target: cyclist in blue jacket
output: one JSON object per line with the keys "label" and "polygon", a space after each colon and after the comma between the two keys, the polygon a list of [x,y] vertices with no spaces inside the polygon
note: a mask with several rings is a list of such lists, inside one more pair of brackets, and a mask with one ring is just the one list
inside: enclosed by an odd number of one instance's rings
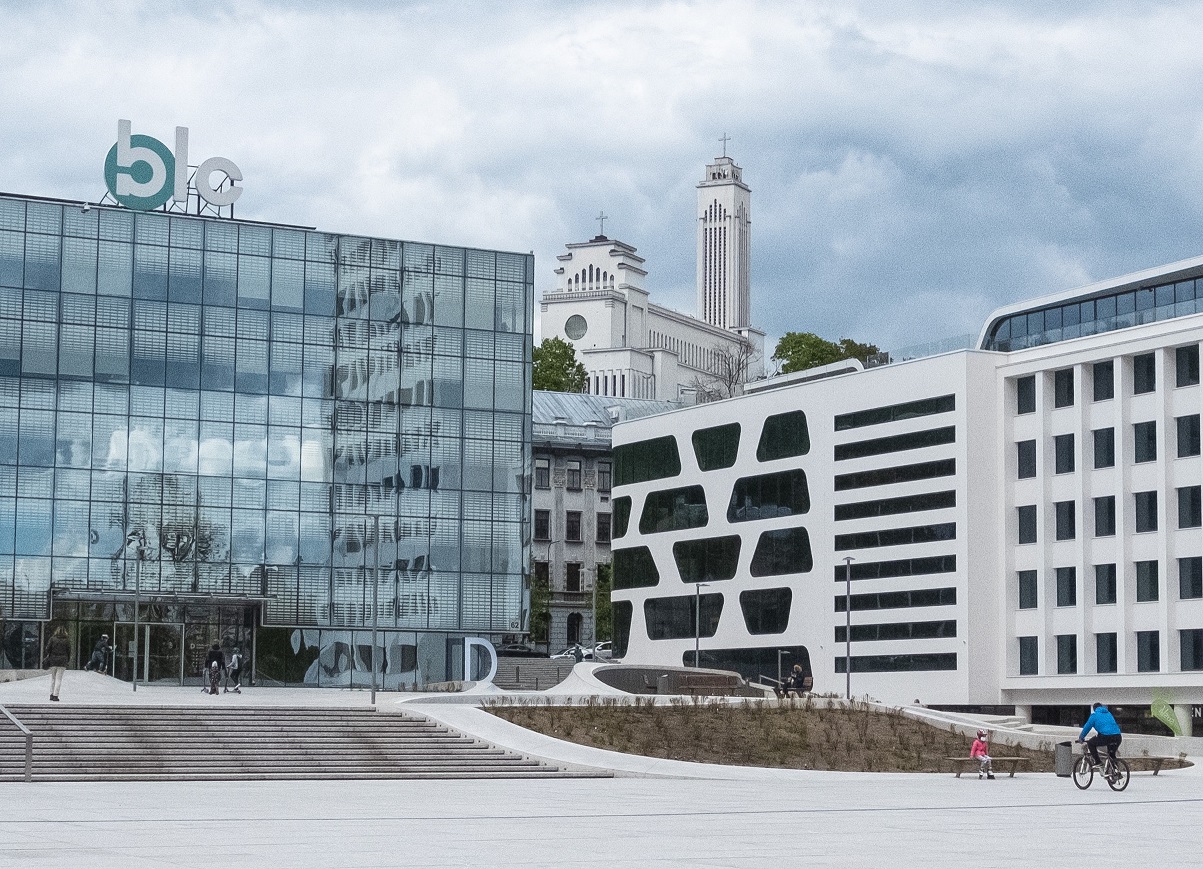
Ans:
{"label": "cyclist in blue jacket", "polygon": [[[1086,742],[1095,768],[1102,766],[1097,747],[1101,745],[1106,747],[1109,755],[1113,760],[1116,756],[1118,747],[1122,741],[1121,729],[1113,716],[1104,704],[1097,702],[1092,706],[1092,713],[1085,723],[1078,738],[1078,742]],[[1093,729],[1096,735],[1086,740],[1086,735]]]}

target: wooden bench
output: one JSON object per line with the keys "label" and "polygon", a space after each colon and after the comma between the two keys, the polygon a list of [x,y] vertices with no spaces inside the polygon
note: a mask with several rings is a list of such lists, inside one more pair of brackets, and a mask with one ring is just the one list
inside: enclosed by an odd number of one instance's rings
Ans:
{"label": "wooden bench", "polygon": [[[980,758],[960,757],[947,757],[943,759],[953,766],[957,779],[961,776],[962,772],[973,771],[980,768]],[[1020,763],[1028,763],[1031,759],[1024,757],[991,756],[992,767],[996,768],[1009,764],[1009,776],[1014,778],[1017,767]],[[999,773],[1008,771],[1004,769]]]}

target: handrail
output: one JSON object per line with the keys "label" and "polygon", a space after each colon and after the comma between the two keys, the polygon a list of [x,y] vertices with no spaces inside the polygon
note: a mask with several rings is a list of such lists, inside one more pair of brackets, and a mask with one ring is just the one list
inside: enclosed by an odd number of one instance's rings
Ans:
{"label": "handrail", "polygon": [[25,782],[32,782],[33,744],[33,736],[30,730],[2,705],[0,705],[0,712],[6,717],[24,734],[26,747],[25,758]]}

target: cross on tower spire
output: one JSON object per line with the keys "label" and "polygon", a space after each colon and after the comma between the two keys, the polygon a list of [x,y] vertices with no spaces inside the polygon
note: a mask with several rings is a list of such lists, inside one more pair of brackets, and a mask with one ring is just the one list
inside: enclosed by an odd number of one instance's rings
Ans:
{"label": "cross on tower spire", "polygon": [[726,151],[727,142],[733,140],[727,135],[725,131],[723,135],[719,140],[722,144],[723,148],[723,152],[722,156],[725,157],[727,156]]}
{"label": "cross on tower spire", "polygon": [[604,223],[606,219],[609,219],[607,215],[604,214],[604,211],[600,211],[598,217],[594,219],[599,221],[599,235],[604,237]]}

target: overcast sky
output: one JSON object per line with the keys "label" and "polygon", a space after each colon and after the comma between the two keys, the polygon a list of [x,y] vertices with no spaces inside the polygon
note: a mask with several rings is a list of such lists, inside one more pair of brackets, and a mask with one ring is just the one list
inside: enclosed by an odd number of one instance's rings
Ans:
{"label": "overcast sky", "polygon": [[724,131],[752,192],[753,318],[774,339],[787,329],[871,341],[887,349],[978,330],[987,313],[1003,304],[1203,253],[1203,2],[804,2],[439,2],[38,3],[0,0],[0,190],[96,201],[104,191],[102,165],[120,117],[133,120],[133,130],[172,143],[174,125],[190,127],[192,162],[215,155],[233,158],[246,176],[238,216],[317,226],[323,229],[536,253],[538,293],[554,286],[553,266],[565,243],[594,236],[599,209],[607,213],[606,234],[635,245],[646,258],[653,301],[693,312],[696,186]]}

